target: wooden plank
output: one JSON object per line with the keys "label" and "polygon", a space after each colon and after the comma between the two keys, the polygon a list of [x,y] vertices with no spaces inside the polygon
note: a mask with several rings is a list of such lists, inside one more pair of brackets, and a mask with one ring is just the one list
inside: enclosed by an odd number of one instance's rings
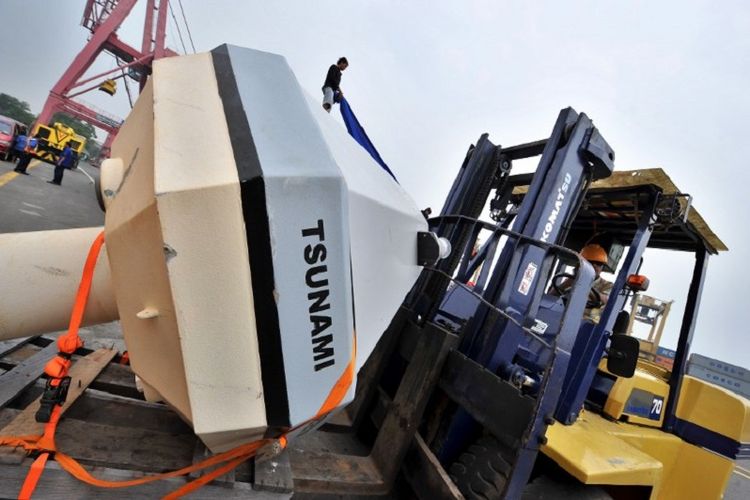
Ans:
{"label": "wooden plank", "polygon": [[115,363],[110,363],[92,383],[91,388],[131,398],[142,400],[144,399],[142,394],[137,388],[135,382],[135,375],[129,366]]}
{"label": "wooden plank", "polygon": [[144,429],[137,427],[137,422],[133,422],[133,428],[95,423],[70,418],[67,416],[60,421],[56,434],[56,443],[59,450],[88,465],[110,467],[148,472],[166,472],[186,467],[192,463],[193,451],[197,438],[191,434],[173,434]]}
{"label": "wooden plank", "polygon": [[0,428],[4,427],[12,421],[21,411],[16,409],[9,408],[5,408],[0,411]]}
{"label": "wooden plank", "polygon": [[313,451],[305,452],[292,454],[292,471],[295,490],[302,493],[337,494],[349,495],[354,493],[365,495],[381,495],[389,492],[391,486],[384,483],[380,472],[370,457],[365,457]]}
{"label": "wooden plank", "polygon": [[32,356],[47,346],[39,346],[32,342],[28,342],[20,346],[5,356],[0,363],[5,370],[10,370],[18,364]]}
{"label": "wooden plank", "polygon": [[0,358],[4,357],[26,344],[33,340],[36,337],[28,337],[26,338],[12,339],[0,341]]}
{"label": "wooden plank", "polygon": [[[212,454],[200,440],[196,438],[193,450],[191,463],[196,464],[212,456]],[[235,482],[236,468],[224,475],[209,484],[229,483],[230,484]],[[192,472],[187,476],[191,479],[196,479],[213,470],[219,466],[211,467],[201,470]]]}
{"label": "wooden plank", "polygon": [[66,418],[71,418],[89,422],[121,427],[136,427],[141,429],[178,435],[182,434],[193,435],[193,431],[191,427],[179,418],[179,416],[165,405],[157,403],[153,403],[110,395],[99,391],[92,390],[91,386],[66,413]]}
{"label": "wooden plank", "polygon": [[[192,462],[193,464],[198,463],[207,458],[210,454],[209,450],[206,447],[202,441],[196,440],[194,445]],[[188,474],[188,478],[195,479],[200,477],[203,475],[203,471],[194,471]]]}
{"label": "wooden plank", "polygon": [[288,451],[284,451],[279,455],[266,460],[254,460],[254,466],[255,476],[254,485],[254,489],[260,491],[269,491],[283,493],[290,493],[294,491],[294,485]]}
{"label": "wooden plank", "polygon": [[[101,371],[112,358],[116,355],[116,351],[110,350],[99,350],[87,356],[79,359],[74,363],[69,372],[71,382],[66,401],[63,406],[64,413],[85,390],[91,382]],[[0,435],[7,436],[41,435],[44,429],[45,424],[36,422],[35,415],[40,405],[40,397],[22,411],[12,422],[0,430]],[[0,462],[6,462],[13,461],[13,457],[20,462],[25,455],[24,450],[13,450],[6,448],[1,448],[0,453],[3,457]]]}
{"label": "wooden plank", "polygon": [[[119,489],[97,488],[79,481],[60,468],[54,461],[49,461],[35,491],[34,498],[49,500],[68,500],[74,498],[84,498],[92,500],[108,500],[114,498],[127,498],[131,500],[148,500],[162,497],[184,485],[186,481],[182,478],[171,478],[131,488]],[[255,500],[286,500],[292,496],[288,493],[277,493],[262,491],[253,491],[248,483],[234,483],[232,487],[209,484],[186,498],[220,498],[224,500],[237,500],[251,498]],[[3,496],[16,496],[32,462],[28,458],[22,466],[0,466],[0,491]],[[97,478],[112,481],[122,481],[144,476],[142,473],[111,468],[93,468],[90,472]]]}
{"label": "wooden plank", "polygon": [[12,369],[0,376],[0,409],[7,404],[26,388],[42,375],[45,365],[50,359],[54,357],[58,350],[57,345],[54,343],[49,345],[29,358],[21,362]]}
{"label": "wooden plank", "polygon": [[435,456],[424,441],[418,432],[414,437],[411,447],[405,458],[402,470],[405,478],[418,498],[422,500],[444,499],[463,500],[464,497]]}

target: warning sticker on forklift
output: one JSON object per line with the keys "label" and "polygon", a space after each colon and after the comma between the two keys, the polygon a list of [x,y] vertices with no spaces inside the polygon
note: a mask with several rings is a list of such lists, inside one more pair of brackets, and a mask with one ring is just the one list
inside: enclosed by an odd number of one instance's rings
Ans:
{"label": "warning sticker on forklift", "polygon": [[518,290],[522,295],[528,295],[530,289],[535,277],[538,268],[537,265],[532,262],[529,262],[521,280]]}
{"label": "warning sticker on forklift", "polygon": [[538,319],[535,319],[535,324],[530,328],[533,332],[541,334],[545,333],[549,325],[546,323]]}

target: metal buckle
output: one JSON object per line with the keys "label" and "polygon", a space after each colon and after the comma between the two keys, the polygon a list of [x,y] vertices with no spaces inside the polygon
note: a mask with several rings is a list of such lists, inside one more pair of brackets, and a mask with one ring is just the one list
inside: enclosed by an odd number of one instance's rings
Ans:
{"label": "metal buckle", "polygon": [[50,421],[52,411],[57,404],[61,405],[65,402],[70,384],[71,378],[67,376],[59,380],[61,381],[55,386],[52,385],[53,379],[47,380],[46,386],[41,398],[40,407],[35,415],[35,420],[40,423],[46,423]]}

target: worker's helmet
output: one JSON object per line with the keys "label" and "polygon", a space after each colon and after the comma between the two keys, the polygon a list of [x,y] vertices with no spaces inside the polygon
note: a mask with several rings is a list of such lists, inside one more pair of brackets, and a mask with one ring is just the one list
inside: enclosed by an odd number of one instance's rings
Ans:
{"label": "worker's helmet", "polygon": [[607,265],[608,261],[608,254],[601,245],[595,244],[587,244],[581,251],[581,256],[590,262],[599,263],[603,265]]}

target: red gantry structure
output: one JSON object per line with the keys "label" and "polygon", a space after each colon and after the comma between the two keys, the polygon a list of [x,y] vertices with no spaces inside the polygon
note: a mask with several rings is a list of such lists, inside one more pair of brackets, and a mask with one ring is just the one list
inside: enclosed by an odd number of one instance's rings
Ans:
{"label": "red gantry structure", "polygon": [[[120,39],[117,34],[118,29],[129,15],[138,0],[87,0],[81,24],[92,33],[90,38],[52,89],[38,118],[37,123],[47,124],[56,112],[64,112],[104,130],[108,133],[102,148],[102,155],[108,156],[109,150],[123,120],[96,109],[73,98],[98,88],[107,80],[131,78],[139,82],[139,88],[142,90],[150,73],[153,60],[178,54],[165,46],[167,16],[169,8],[169,0],[147,0],[141,50],[136,49]],[[102,52],[107,52],[115,57],[117,64],[115,68],[93,76],[81,79]]]}

